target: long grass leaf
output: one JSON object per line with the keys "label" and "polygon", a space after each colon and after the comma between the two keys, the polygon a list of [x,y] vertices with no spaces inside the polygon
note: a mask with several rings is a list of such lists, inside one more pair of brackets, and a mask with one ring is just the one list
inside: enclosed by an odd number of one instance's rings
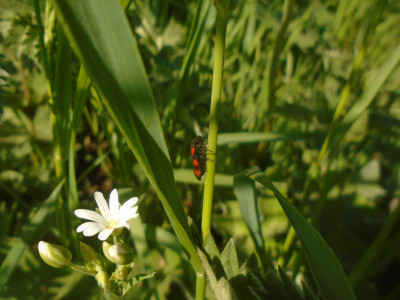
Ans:
{"label": "long grass leaf", "polygon": [[76,91],[73,104],[73,110],[72,121],[70,131],[71,135],[70,140],[69,150],[68,169],[68,182],[69,194],[68,192],[69,200],[69,208],[71,212],[77,208],[79,203],[78,196],[77,182],[75,170],[75,144],[77,132],[85,104],[90,91],[91,84],[91,80],[87,75],[83,67],[81,67],[78,77]]}
{"label": "long grass leaf", "polygon": [[263,142],[282,141],[287,141],[308,140],[321,139],[322,135],[318,133],[313,133],[295,132],[291,133],[279,132],[233,132],[231,133],[223,133],[218,135],[218,145],[233,144],[242,144]]}
{"label": "long grass leaf", "polygon": [[174,179],[171,163],[161,127],[154,99],[136,41],[132,33],[127,19],[117,1],[79,1],[73,0],[65,1],[55,0],[57,15],[74,49],[92,80],[106,106],[133,153],[146,174],[162,203],[180,242],[187,252],[196,271],[202,272],[202,266],[193,243],[182,204],[179,198]]}
{"label": "long grass leaf", "polygon": [[262,233],[259,213],[258,208],[256,189],[254,180],[253,180],[246,176],[238,175],[234,177],[234,191],[239,204],[240,209],[255,245],[258,254],[265,272],[266,268],[266,261],[265,242]]}
{"label": "long grass leaf", "polygon": [[337,129],[337,131],[332,141],[331,148],[335,148],[344,136],[351,128],[354,123],[360,116],[369,106],[372,102],[378,93],[380,89],[386,80],[395,68],[400,62],[400,46],[398,46],[389,57],[384,65],[380,69],[374,80],[371,81],[371,83],[362,95],[360,99],[356,102],[345,116],[340,124]]}
{"label": "long grass leaf", "polygon": [[253,167],[243,172],[243,174],[257,181],[265,186],[272,191],[282,207],[296,232],[305,250],[314,275],[322,294],[324,295],[325,299],[333,299],[337,300],[348,299],[356,299],[351,287],[340,263],[328,245],[320,235],[309,223],[288,201],[258,167]]}

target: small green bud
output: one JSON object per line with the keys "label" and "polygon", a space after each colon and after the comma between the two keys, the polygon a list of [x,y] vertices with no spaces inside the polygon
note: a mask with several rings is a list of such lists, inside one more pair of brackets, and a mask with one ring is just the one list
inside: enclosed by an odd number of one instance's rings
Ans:
{"label": "small green bud", "polygon": [[66,247],[58,245],[51,244],[43,241],[40,241],[38,245],[39,254],[44,261],[51,266],[56,268],[60,268],[71,264],[70,261],[72,257],[71,253]]}
{"label": "small green bud", "polygon": [[132,262],[133,258],[133,249],[129,246],[127,244],[119,243],[112,245],[106,242],[103,242],[103,251],[106,257],[112,262],[118,265],[124,265],[129,264]]}
{"label": "small green bud", "polygon": [[104,241],[102,245],[103,249],[103,252],[105,256],[106,256],[108,260],[112,261],[111,257],[109,255],[109,250],[112,245],[113,244],[110,244],[105,241]]}
{"label": "small green bud", "polygon": [[80,248],[81,254],[85,264],[89,271],[95,271],[95,265],[98,264],[97,253],[92,247],[82,242],[80,242]]}
{"label": "small green bud", "polygon": [[105,289],[107,289],[109,285],[108,277],[107,273],[103,270],[100,270],[95,276],[96,279],[99,285]]}
{"label": "small green bud", "polygon": [[126,265],[119,265],[114,273],[115,278],[119,281],[124,281],[126,278],[128,274],[128,267],[127,269]]}

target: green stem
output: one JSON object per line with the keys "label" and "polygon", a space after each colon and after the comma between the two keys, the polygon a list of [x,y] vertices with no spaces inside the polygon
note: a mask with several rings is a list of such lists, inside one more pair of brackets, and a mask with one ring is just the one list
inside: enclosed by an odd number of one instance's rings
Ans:
{"label": "green stem", "polygon": [[217,24],[215,42],[215,60],[214,64],[212,88],[210,112],[209,134],[208,139],[208,148],[213,155],[213,158],[207,161],[207,172],[205,182],[204,196],[203,201],[202,224],[202,236],[204,241],[210,230],[211,223],[212,205],[215,171],[217,144],[217,140],[219,121],[219,108],[221,100],[222,81],[224,60],[224,55],[226,31],[228,18],[218,13],[217,16]]}
{"label": "green stem", "polygon": [[[212,206],[215,171],[219,119],[219,106],[221,101],[222,79],[223,75],[224,57],[226,31],[228,18],[226,14],[220,12],[217,7],[217,21],[215,44],[215,56],[212,87],[210,111],[210,117],[208,141],[208,149],[214,154],[213,159],[207,160],[207,173],[205,181],[205,185],[203,202],[202,221],[202,237],[204,242],[207,235],[210,231],[211,224]],[[203,300],[205,296],[206,281],[203,273],[196,273],[196,300]]]}
{"label": "green stem", "polygon": [[[323,158],[324,157],[329,145],[335,131],[336,126],[341,115],[344,107],[347,102],[348,97],[350,92],[350,88],[352,84],[349,79],[346,84],[342,92],[339,102],[337,106],[332,120],[329,127],[328,132],[321,149],[318,158],[318,163],[322,163],[321,162]],[[352,78],[352,76],[349,77]]]}
{"label": "green stem", "polygon": [[44,71],[46,76],[46,81],[47,89],[49,93],[49,96],[52,97],[52,83],[50,79],[50,68],[46,53],[46,49],[44,41],[44,28],[42,23],[40,7],[39,2],[39,0],[35,0],[34,2],[35,16],[37,24],[38,30],[38,35],[40,54],[42,60],[43,66]]}
{"label": "green stem", "polygon": [[96,274],[96,272],[92,271],[90,271],[85,267],[73,264],[74,263],[69,262],[65,264],[67,265],[67,266],[75,271],[88,275],[95,276]]}
{"label": "green stem", "polygon": [[292,226],[290,226],[287,234],[286,237],[285,241],[283,245],[282,254],[279,258],[278,260],[278,264],[283,267],[285,267],[287,264],[295,244],[294,243],[295,240],[297,236],[296,237],[296,233]]}
{"label": "green stem", "polygon": [[204,274],[200,273],[196,273],[196,300],[204,300],[205,295],[206,283],[206,279]]}

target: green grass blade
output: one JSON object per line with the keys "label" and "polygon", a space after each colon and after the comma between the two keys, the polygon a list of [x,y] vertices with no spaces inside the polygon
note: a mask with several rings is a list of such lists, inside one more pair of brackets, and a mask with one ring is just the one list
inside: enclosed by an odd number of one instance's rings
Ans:
{"label": "green grass blade", "polygon": [[78,198],[78,192],[76,175],[75,168],[75,148],[76,136],[77,132],[80,122],[83,111],[85,106],[86,100],[90,92],[91,82],[90,78],[87,75],[83,67],[81,67],[78,77],[76,91],[73,103],[73,110],[72,121],[70,131],[71,133],[69,149],[68,172],[68,185],[69,191],[68,195],[69,199],[69,208],[71,212],[78,208],[79,199]]}
{"label": "green grass blade", "polygon": [[332,120],[329,127],[327,135],[322,146],[319,154],[318,161],[321,162],[329,148],[330,143],[333,135],[334,135],[336,126],[344,108],[349,98],[350,93],[356,77],[359,72],[361,64],[364,60],[367,49],[370,41],[381,18],[382,13],[387,5],[387,0],[377,0],[371,16],[368,20],[369,21],[368,26],[366,31],[359,51],[354,61],[353,65],[352,70],[346,83],[343,89]]}
{"label": "green grass blade", "polygon": [[[176,181],[176,182],[192,184],[197,185],[202,185],[204,182],[204,176],[201,181],[199,181],[194,177],[192,169],[174,169],[174,173]],[[233,176],[219,173],[215,173],[215,186],[222,187],[227,187],[231,188],[233,185]]]}
{"label": "green grass blade", "polygon": [[291,133],[279,132],[234,132],[230,133],[223,133],[218,135],[218,145],[233,144],[237,144],[258,143],[264,141],[264,142],[281,141],[288,141],[307,140],[318,139],[322,138],[322,135],[318,133],[313,133],[295,132]]}
{"label": "green grass blade", "polygon": [[185,82],[189,76],[191,67],[194,64],[197,52],[199,49],[200,40],[203,35],[203,33],[208,12],[211,5],[211,0],[200,0],[197,4],[196,13],[193,19],[186,44],[186,49],[179,75],[176,82],[175,91],[175,96],[170,103],[166,108],[164,115],[163,122],[163,128],[167,129],[170,124],[171,120],[175,114],[179,114],[182,104],[183,100],[180,94],[181,87]]}
{"label": "green grass blade", "polygon": [[117,1],[62,1],[55,1],[57,15],[77,55],[81,60],[88,74],[92,80],[107,108],[155,190],[163,205],[180,242],[189,255],[194,268],[198,272],[202,272],[202,266],[193,243],[182,204],[179,198],[174,179],[172,168],[160,123],[154,99],[137,44],[125,15]]}
{"label": "green grass blade", "polygon": [[[292,15],[294,0],[284,0],[284,12],[282,18],[282,22],[275,40],[273,50],[273,54],[270,62],[268,68],[269,68],[268,73],[268,89],[267,108],[267,112],[273,110],[275,106],[276,78],[278,73],[277,71],[279,62],[280,62],[279,57],[282,53],[283,48],[286,41],[285,37]],[[273,125],[271,119],[269,119],[269,126]]]}
{"label": "green grass blade", "polygon": [[356,102],[345,116],[340,124],[337,129],[337,131],[332,140],[330,148],[331,153],[336,147],[358,118],[369,106],[375,98],[379,90],[385,82],[389,76],[395,68],[400,62],[400,46],[398,46],[389,57],[384,65],[380,69],[374,80],[371,81],[371,83],[362,95],[360,99]]}
{"label": "green grass blade", "polygon": [[242,213],[244,219],[246,223],[256,247],[256,250],[258,254],[265,271],[266,269],[266,261],[265,242],[262,233],[258,208],[256,189],[254,180],[253,180],[246,176],[238,175],[234,177],[234,191],[239,204],[240,209]]}
{"label": "green grass blade", "polygon": [[[54,140],[53,144],[55,160],[55,169],[57,181],[67,177],[68,173],[66,159],[68,158],[70,133],[71,111],[70,112],[72,97],[72,52],[67,39],[60,26],[57,26],[57,49],[55,63],[55,76],[53,90],[53,100],[50,106],[52,113],[53,134]],[[60,210],[59,215],[61,226],[61,233],[62,239],[72,240],[71,220],[71,216],[69,208],[68,197],[60,197]],[[65,187],[65,195],[68,195],[69,183],[67,180]],[[64,240],[63,244],[68,243]]]}
{"label": "green grass blade", "polygon": [[264,185],[272,191],[285,212],[297,234],[305,250],[314,275],[320,289],[325,299],[335,299],[339,300],[346,299],[356,299],[351,287],[340,263],[328,245],[320,235],[309,223],[288,201],[258,167],[254,167],[244,171],[244,174]]}
{"label": "green grass blade", "polygon": [[18,264],[20,258],[27,247],[31,244],[32,240],[36,233],[40,230],[41,226],[52,211],[57,203],[57,199],[60,193],[61,189],[64,184],[64,181],[61,181],[53,191],[50,196],[46,199],[39,209],[35,214],[23,233],[19,239],[15,243],[0,266],[0,292],[8,281]]}

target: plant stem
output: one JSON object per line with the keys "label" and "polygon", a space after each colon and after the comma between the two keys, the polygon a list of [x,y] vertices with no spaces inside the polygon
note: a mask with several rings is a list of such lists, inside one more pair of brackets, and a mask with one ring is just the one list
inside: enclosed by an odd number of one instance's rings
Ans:
{"label": "plant stem", "polygon": [[202,236],[204,241],[210,230],[211,222],[212,205],[215,171],[217,144],[217,140],[219,121],[219,108],[221,100],[222,79],[223,73],[224,57],[225,41],[227,22],[228,18],[218,13],[217,16],[217,24],[215,42],[215,60],[214,64],[212,88],[211,99],[209,129],[208,144],[208,148],[213,155],[213,159],[207,160],[207,172],[205,180],[205,185],[203,202],[202,223]]}
{"label": "plant stem", "polygon": [[[215,58],[213,74],[212,91],[211,95],[210,116],[208,144],[208,148],[213,155],[213,159],[207,160],[207,173],[205,181],[205,185],[203,202],[202,221],[202,237],[204,242],[207,235],[210,231],[211,224],[212,206],[215,171],[217,144],[217,140],[219,121],[219,107],[221,100],[222,81],[224,60],[225,41],[227,24],[228,19],[225,13],[222,17],[219,12],[217,15],[217,25],[215,43]],[[196,300],[202,300],[205,296],[205,283],[206,283],[204,274],[196,273]]]}
{"label": "plant stem", "polygon": [[196,300],[204,300],[205,296],[206,280],[205,275],[201,273],[196,273]]}
{"label": "plant stem", "polygon": [[94,276],[96,275],[96,272],[92,271],[89,271],[86,267],[82,266],[76,265],[70,262],[68,262],[67,265],[73,270],[83,274]]}

